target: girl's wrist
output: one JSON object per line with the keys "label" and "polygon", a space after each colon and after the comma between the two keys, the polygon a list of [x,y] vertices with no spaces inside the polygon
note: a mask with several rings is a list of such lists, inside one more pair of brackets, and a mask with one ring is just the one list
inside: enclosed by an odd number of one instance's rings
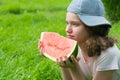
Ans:
{"label": "girl's wrist", "polygon": [[68,68],[72,71],[78,71],[80,69],[79,65],[76,64],[71,67]]}

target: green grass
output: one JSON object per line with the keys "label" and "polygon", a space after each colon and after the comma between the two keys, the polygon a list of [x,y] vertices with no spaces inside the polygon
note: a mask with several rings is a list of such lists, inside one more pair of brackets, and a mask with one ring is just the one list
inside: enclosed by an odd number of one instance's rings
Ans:
{"label": "green grass", "polygon": [[120,21],[117,23],[113,24],[113,25],[110,31],[110,36],[111,36],[119,41],[117,42],[119,43],[116,43],[120,50]]}
{"label": "green grass", "polygon": [[[40,55],[37,47],[38,41],[38,40],[40,37],[40,33],[44,31],[52,31],[60,33],[60,34],[65,36],[65,22],[66,8],[71,0],[59,0],[61,1],[49,0],[47,1],[45,0],[0,0],[0,80],[62,80],[60,73],[60,69],[56,63]],[[120,39],[119,33],[120,33],[119,28],[120,30],[120,22],[113,25],[114,26],[111,31],[110,35],[115,36]]]}

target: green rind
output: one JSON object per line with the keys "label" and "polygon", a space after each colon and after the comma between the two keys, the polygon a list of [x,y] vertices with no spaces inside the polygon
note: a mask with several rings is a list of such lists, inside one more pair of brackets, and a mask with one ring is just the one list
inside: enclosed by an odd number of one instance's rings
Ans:
{"label": "green rind", "polygon": [[78,44],[77,41],[73,51],[68,57],[68,58],[71,62],[71,58],[69,57],[74,56],[75,58],[78,54]]}
{"label": "green rind", "polygon": [[78,53],[78,44],[77,41],[74,47],[72,52],[71,50],[71,53],[68,55],[67,56],[69,59],[71,55],[75,56],[76,57]]}
{"label": "green rind", "polygon": [[76,57],[78,53],[78,44],[77,42],[74,50],[72,53],[72,55]]}

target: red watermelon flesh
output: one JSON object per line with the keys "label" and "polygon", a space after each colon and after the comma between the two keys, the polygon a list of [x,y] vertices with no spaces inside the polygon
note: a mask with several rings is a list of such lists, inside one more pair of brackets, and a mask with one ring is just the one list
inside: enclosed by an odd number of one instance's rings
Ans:
{"label": "red watermelon flesh", "polygon": [[76,41],[62,36],[57,33],[53,32],[42,32],[40,42],[41,40],[42,46],[41,46],[43,54],[43,55],[54,61],[56,61],[57,58],[65,56],[70,57],[71,54],[75,55],[76,57],[78,49],[77,44],[77,42]]}

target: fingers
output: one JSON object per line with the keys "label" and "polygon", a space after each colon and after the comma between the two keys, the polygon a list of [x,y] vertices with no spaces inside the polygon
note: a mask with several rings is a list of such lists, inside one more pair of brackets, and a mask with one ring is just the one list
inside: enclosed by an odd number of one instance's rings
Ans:
{"label": "fingers", "polygon": [[71,56],[70,58],[74,64],[75,62],[76,64],[77,60],[74,56]]}
{"label": "fingers", "polygon": [[38,48],[41,54],[43,54],[43,45],[42,41],[39,40],[38,43]]}
{"label": "fingers", "polygon": [[77,61],[81,60],[80,59],[80,57],[77,57]]}
{"label": "fingers", "polygon": [[42,45],[42,41],[39,40],[38,43],[38,49],[40,49]]}
{"label": "fingers", "polygon": [[69,58],[68,59],[65,55],[65,57],[61,57],[57,58],[57,62],[60,67],[68,68],[69,66],[69,68],[75,66],[73,65],[77,64],[80,59],[81,58],[72,56]]}
{"label": "fingers", "polygon": [[65,63],[65,61],[63,61],[63,57],[59,57],[61,58],[57,58],[57,62],[60,67],[64,67]]}
{"label": "fingers", "polygon": [[72,62],[69,57],[67,60],[66,58],[66,64],[71,64]]}
{"label": "fingers", "polygon": [[78,63],[80,59],[80,57],[76,57],[72,55],[70,58],[73,63],[74,64]]}

